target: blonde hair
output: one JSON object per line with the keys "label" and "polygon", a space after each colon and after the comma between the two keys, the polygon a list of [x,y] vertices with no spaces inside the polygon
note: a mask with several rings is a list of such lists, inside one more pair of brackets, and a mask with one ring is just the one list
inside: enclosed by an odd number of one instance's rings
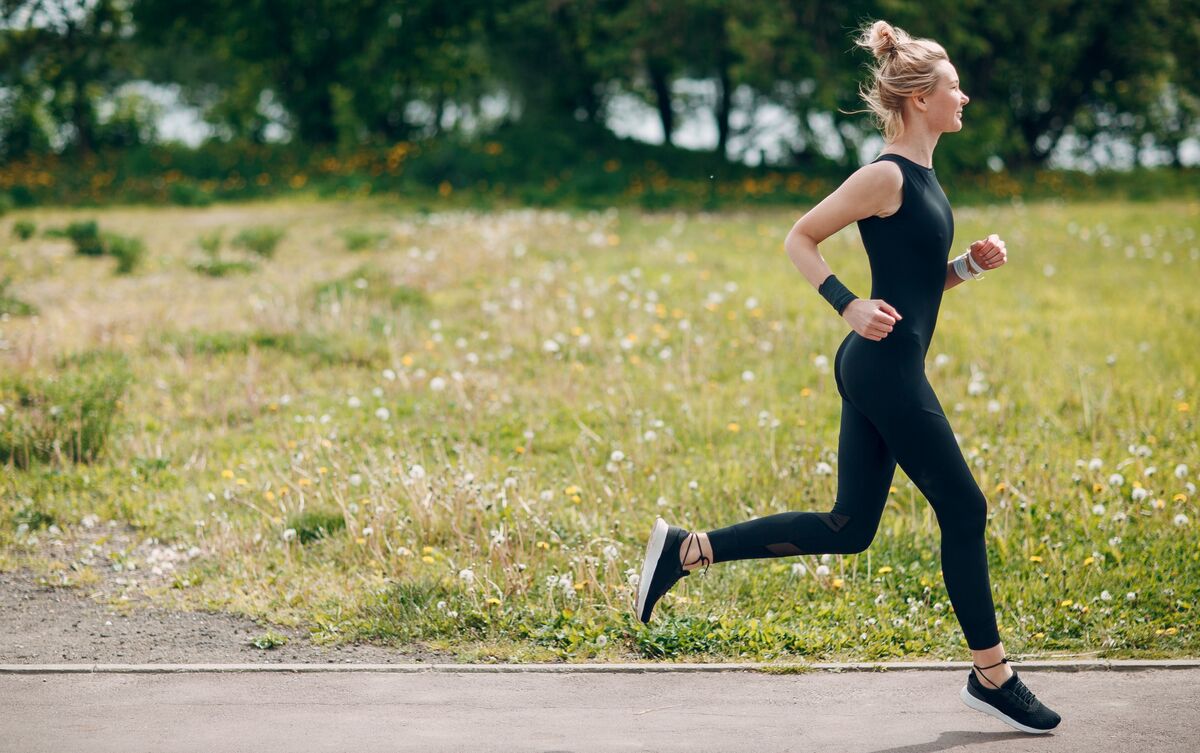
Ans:
{"label": "blonde hair", "polygon": [[904,132],[903,101],[910,96],[930,94],[940,82],[936,62],[949,59],[944,47],[932,40],[912,37],[903,30],[880,19],[861,25],[855,44],[872,52],[879,65],[869,67],[872,81],[865,89],[861,84],[858,92],[869,108],[848,113],[872,112],[876,126],[882,130],[886,143],[893,143]]}

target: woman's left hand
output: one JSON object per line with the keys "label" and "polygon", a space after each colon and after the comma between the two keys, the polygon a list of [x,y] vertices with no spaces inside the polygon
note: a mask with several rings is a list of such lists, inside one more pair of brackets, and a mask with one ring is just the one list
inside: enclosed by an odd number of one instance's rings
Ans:
{"label": "woman's left hand", "polygon": [[976,241],[970,245],[970,255],[977,264],[985,270],[994,269],[1006,263],[1006,249],[1005,242],[996,234],[991,234],[985,239]]}

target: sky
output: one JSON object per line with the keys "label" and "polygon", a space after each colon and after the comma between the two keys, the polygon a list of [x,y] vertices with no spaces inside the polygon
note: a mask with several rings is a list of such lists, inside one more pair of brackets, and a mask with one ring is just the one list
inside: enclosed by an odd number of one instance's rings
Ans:
{"label": "sky", "polygon": [[[751,125],[748,136],[731,136],[728,146],[730,157],[742,156],[742,162],[753,165],[759,163],[761,151],[770,164],[785,154],[785,145],[794,141],[798,116],[777,105],[769,104],[758,107],[751,124],[747,91],[735,92],[731,123],[734,131]],[[160,138],[196,144],[210,134],[211,130],[202,120],[198,111],[179,103],[178,86],[163,86],[135,81],[125,87],[151,98],[163,109],[158,124]],[[1089,173],[1106,166],[1125,170],[1133,166],[1138,147],[1132,143],[1100,138],[1086,153],[1078,154],[1080,141],[1067,133],[1051,156],[1049,167],[1081,169]],[[661,123],[653,107],[631,94],[617,92],[611,96],[607,124],[616,135],[654,144],[664,143]],[[677,116],[674,143],[683,148],[711,150],[717,144],[717,128],[709,107],[698,108],[683,116]],[[480,113],[461,112],[452,107],[446,110],[444,125],[459,119],[469,130],[502,116],[508,105],[501,96],[484,99]],[[704,103],[716,102],[716,86],[713,80],[680,79],[672,86],[676,95]],[[818,147],[827,157],[841,158],[842,145],[835,135],[832,118],[826,116],[812,118],[810,128],[825,137]],[[1200,140],[1194,138],[1184,142],[1180,158],[1184,165],[1200,164]],[[858,159],[860,165],[871,161],[883,146],[882,136],[866,139]],[[1161,148],[1142,146],[1143,158],[1147,164],[1160,164],[1166,161]],[[416,123],[430,116],[429,109],[416,104],[408,114]],[[269,137],[286,139],[287,129],[276,123],[268,132]],[[282,113],[267,97],[262,104],[263,111]],[[995,171],[1002,167],[1002,160],[993,156],[988,165]]]}

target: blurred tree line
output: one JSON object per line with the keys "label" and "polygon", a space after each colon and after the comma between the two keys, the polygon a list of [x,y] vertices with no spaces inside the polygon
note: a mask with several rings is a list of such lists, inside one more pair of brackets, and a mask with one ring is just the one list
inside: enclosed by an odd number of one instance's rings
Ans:
{"label": "blurred tree line", "polygon": [[[737,125],[731,120],[735,93],[749,94],[753,106],[774,103],[795,114],[800,125],[788,164],[824,162],[812,118],[831,118],[850,166],[863,140],[877,134],[865,113],[856,92],[871,56],[853,45],[856,27],[877,17],[946,46],[971,101],[965,130],[941,146],[950,164],[978,164],[996,155],[1010,168],[1042,166],[1069,128],[1086,143],[1102,135],[1164,147],[1178,163],[1180,143],[1197,132],[1200,86],[1195,62],[1200,51],[1200,0],[966,0],[806,2],[771,0],[216,0],[0,0],[0,160],[47,152],[81,156],[98,149],[148,143],[155,138],[156,106],[132,82],[178,86],[182,101],[198,108],[218,139],[265,143],[273,122],[281,122],[296,143],[324,147],[375,145],[434,138],[479,118],[489,97],[510,103],[501,123],[571,134],[603,128],[614,95],[631,92],[654,109],[669,143],[683,115],[701,106],[716,120],[717,154],[724,155]],[[714,81],[717,101],[700,105],[672,85],[685,78]]]}

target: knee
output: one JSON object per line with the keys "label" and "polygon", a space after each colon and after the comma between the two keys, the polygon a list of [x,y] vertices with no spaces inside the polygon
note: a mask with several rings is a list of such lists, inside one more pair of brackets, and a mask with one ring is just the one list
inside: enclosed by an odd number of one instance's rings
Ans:
{"label": "knee", "polygon": [[847,554],[859,553],[866,550],[873,540],[877,527],[868,525],[860,520],[858,526],[853,523],[851,516],[831,511],[818,514],[826,525],[836,534],[836,549],[830,553]]}
{"label": "knee", "polygon": [[953,519],[949,523],[951,528],[960,535],[982,537],[985,532],[987,521],[987,499],[977,487],[972,493],[964,494],[961,503],[953,507],[954,513]]}

